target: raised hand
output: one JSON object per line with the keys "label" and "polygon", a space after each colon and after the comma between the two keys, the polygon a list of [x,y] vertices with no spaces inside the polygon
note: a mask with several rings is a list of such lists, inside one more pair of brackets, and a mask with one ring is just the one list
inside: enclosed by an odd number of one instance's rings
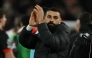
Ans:
{"label": "raised hand", "polygon": [[34,11],[36,15],[36,24],[40,24],[44,22],[43,16],[44,18],[44,13],[42,7],[41,7],[38,5],[35,6],[36,10],[35,8]]}
{"label": "raised hand", "polygon": [[37,25],[36,20],[36,14],[34,9],[31,13],[30,20],[29,21],[29,25],[33,27],[35,27]]}

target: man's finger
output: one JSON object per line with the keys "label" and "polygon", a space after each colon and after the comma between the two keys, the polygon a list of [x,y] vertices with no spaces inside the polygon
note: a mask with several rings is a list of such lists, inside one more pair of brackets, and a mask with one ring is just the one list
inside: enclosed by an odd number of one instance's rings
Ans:
{"label": "man's finger", "polygon": [[39,14],[38,13],[37,9],[34,9],[34,10],[36,17],[37,18]]}
{"label": "man's finger", "polygon": [[36,11],[40,11],[40,8],[36,5],[35,8],[38,10]]}
{"label": "man's finger", "polygon": [[32,10],[31,15],[30,17],[34,15],[33,14],[34,10],[33,12]]}
{"label": "man's finger", "polygon": [[38,10],[43,10],[41,6],[37,5],[36,6],[40,9]]}

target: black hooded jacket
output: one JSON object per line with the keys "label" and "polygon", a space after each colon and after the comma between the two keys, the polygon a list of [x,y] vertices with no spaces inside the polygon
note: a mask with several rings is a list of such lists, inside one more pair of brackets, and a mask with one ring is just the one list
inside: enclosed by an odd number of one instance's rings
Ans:
{"label": "black hooded jacket", "polygon": [[[69,53],[70,53],[68,58],[92,58],[92,56],[90,55],[92,55],[91,51],[92,52],[91,48],[92,50],[92,44],[90,44],[92,39],[92,32],[88,25],[81,25],[79,32],[75,34],[71,37],[70,38],[70,42]],[[87,33],[91,36],[86,36],[85,34],[86,37],[79,36],[84,33]]]}
{"label": "black hooded jacket", "polygon": [[51,33],[47,26],[47,24],[45,23],[40,24],[37,26],[38,30],[39,33],[36,35],[31,34],[31,31],[27,31],[26,28],[26,27],[23,29],[19,36],[19,41],[21,44],[22,45],[27,48],[30,49],[35,49],[35,53],[34,58],[65,58],[68,51],[69,43],[69,35],[70,31],[68,27],[65,23],[62,22],[62,23],[57,26],[57,28],[56,28],[54,33]]}

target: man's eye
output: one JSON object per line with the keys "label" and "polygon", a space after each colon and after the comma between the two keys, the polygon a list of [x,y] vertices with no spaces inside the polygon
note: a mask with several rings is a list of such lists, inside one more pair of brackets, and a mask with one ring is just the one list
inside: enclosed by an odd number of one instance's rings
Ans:
{"label": "man's eye", "polygon": [[48,14],[47,18],[51,18],[50,14],[49,16]]}
{"label": "man's eye", "polygon": [[58,19],[58,16],[55,16],[52,18],[57,19]]}

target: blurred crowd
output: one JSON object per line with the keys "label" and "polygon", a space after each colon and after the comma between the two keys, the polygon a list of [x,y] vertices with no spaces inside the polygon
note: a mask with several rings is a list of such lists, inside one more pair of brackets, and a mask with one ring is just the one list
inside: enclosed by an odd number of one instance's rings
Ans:
{"label": "blurred crowd", "polygon": [[30,13],[33,9],[36,4],[37,4],[43,7],[55,7],[59,10],[61,11],[62,17],[64,20],[76,20],[80,14],[81,13],[85,11],[92,13],[91,9],[92,11],[91,5],[92,7],[92,2],[91,4],[92,0],[82,0],[84,1],[80,0],[0,0],[0,7],[1,7],[6,11],[7,17],[7,22],[8,20],[7,25],[10,24],[7,28],[11,27],[10,28],[14,25],[13,23],[16,17],[17,18],[19,16],[21,16],[25,14],[30,15]]}
{"label": "blurred crowd", "polygon": [[13,22],[16,17],[20,15],[20,16],[24,14],[25,14],[29,15],[32,10],[36,4],[38,4],[43,7],[55,7],[59,10],[61,11],[62,17],[63,18],[65,19],[63,20],[76,20],[80,14],[81,13],[84,11],[86,11],[92,13],[92,11],[90,10],[92,10],[91,6],[92,6],[91,2],[92,2],[91,0],[82,0],[84,1],[80,0],[0,0],[0,5],[1,3],[0,7],[1,7],[6,11],[8,18],[7,22],[8,20],[7,24],[8,22],[13,25]]}

